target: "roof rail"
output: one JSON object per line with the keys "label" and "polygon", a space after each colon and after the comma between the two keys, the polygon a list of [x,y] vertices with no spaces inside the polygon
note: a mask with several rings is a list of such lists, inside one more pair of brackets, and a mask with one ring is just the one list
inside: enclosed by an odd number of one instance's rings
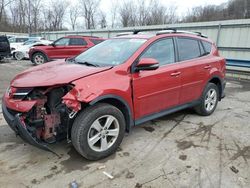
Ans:
{"label": "roof rail", "polygon": [[195,32],[180,30],[175,29],[177,28],[167,28],[163,30],[158,32],[157,33],[156,35],[158,35],[172,33],[177,33],[190,34],[206,38],[208,38],[208,37],[204,35],[200,32]]}
{"label": "roof rail", "polygon": [[76,35],[67,35],[65,36],[75,37],[73,36],[77,36],[80,37],[78,36],[82,37],[86,37],[97,38],[101,38],[97,36],[85,35],[80,35],[74,34]]}

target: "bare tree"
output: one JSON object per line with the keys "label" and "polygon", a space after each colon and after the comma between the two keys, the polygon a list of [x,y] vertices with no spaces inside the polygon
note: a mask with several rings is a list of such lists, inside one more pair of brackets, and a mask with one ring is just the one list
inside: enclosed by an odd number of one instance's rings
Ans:
{"label": "bare tree", "polygon": [[96,12],[100,2],[100,0],[81,0],[81,4],[83,5],[82,10],[83,16],[85,20],[85,23],[86,29],[91,29],[95,28],[95,20]]}
{"label": "bare tree", "polygon": [[106,14],[102,11],[100,11],[100,19],[99,24],[101,28],[106,28],[107,27]]}
{"label": "bare tree", "polygon": [[46,9],[46,7],[43,11],[45,27],[46,29],[55,31],[56,30],[61,30],[63,27],[63,22],[65,15],[68,4],[68,3],[62,0],[58,1],[52,1],[50,7]]}
{"label": "bare tree", "polygon": [[69,19],[72,29],[75,30],[77,22],[77,21],[79,18],[81,14],[80,10],[79,5],[72,5],[74,6],[70,6],[69,9]]}
{"label": "bare tree", "polygon": [[121,21],[122,26],[124,27],[135,26],[137,23],[137,8],[134,2],[135,1],[124,1],[121,5],[120,10],[119,8],[119,13]]}
{"label": "bare tree", "polygon": [[149,16],[150,7],[147,4],[146,6],[146,1],[144,0],[138,0],[138,21],[137,19],[138,25],[143,26],[148,24]]}
{"label": "bare tree", "polygon": [[15,0],[0,0],[0,22],[2,22],[3,15],[5,14],[5,9],[10,3],[14,1]]}
{"label": "bare tree", "polygon": [[117,24],[117,18],[119,7],[119,1],[115,0],[111,0],[111,6],[110,10],[111,18],[111,28],[115,28]]}

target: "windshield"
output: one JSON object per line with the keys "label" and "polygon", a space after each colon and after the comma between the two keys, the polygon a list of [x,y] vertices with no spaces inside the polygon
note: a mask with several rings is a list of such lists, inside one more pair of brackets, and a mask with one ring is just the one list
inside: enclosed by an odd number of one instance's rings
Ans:
{"label": "windshield", "polygon": [[143,39],[111,39],[103,42],[91,48],[85,52],[76,57],[75,60],[76,63],[90,63],[99,66],[112,66],[119,65],[123,63],[147,40]]}

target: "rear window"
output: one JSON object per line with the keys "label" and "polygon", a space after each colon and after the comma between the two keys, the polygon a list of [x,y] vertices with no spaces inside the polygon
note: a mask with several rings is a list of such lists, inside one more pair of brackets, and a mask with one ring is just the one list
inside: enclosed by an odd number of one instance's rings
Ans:
{"label": "rear window", "polygon": [[202,43],[204,47],[204,49],[206,53],[210,53],[211,52],[212,44],[208,42],[204,41],[202,41]]}
{"label": "rear window", "polygon": [[104,41],[102,40],[90,39],[90,41],[96,45]]}
{"label": "rear window", "polygon": [[7,42],[8,41],[7,37],[3,36],[0,36],[0,42]]}
{"label": "rear window", "polygon": [[183,61],[195,58],[200,57],[200,51],[199,44],[198,40],[187,38],[178,38],[178,49],[179,57],[179,61]]}

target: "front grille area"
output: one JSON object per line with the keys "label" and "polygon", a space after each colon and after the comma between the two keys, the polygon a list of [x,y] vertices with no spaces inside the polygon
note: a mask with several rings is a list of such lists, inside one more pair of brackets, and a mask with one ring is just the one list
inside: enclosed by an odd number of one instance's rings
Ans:
{"label": "front grille area", "polygon": [[11,95],[13,99],[22,100],[32,91],[32,88],[16,88],[16,89]]}

